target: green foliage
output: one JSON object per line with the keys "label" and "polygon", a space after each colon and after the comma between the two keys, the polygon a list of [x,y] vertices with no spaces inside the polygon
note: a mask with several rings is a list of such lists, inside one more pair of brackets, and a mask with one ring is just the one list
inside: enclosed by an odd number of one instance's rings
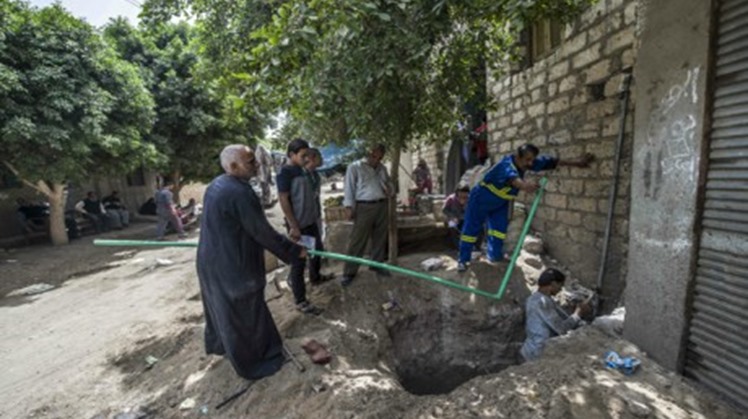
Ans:
{"label": "green foliage", "polygon": [[516,39],[526,22],[543,17],[565,20],[588,5],[592,0],[477,0],[457,2],[426,0],[148,0],[145,15],[168,10],[191,11],[198,20],[205,54],[221,66],[213,69],[225,83],[241,91],[244,103],[255,108],[284,109],[317,139],[336,139],[342,142],[355,137],[388,142],[399,147],[414,139],[444,140],[454,126],[466,102],[480,102],[485,85],[485,68],[498,73],[516,54]]}
{"label": "green foliage", "polygon": [[155,147],[143,140],[154,120],[153,101],[140,76],[136,67],[118,58],[116,54],[88,24],[72,16],[58,5],[37,10],[20,1],[0,0],[0,147],[3,151],[0,162],[14,167],[23,179],[33,183],[40,181],[55,183],[85,179],[96,174],[125,172],[141,164],[153,163],[159,157]]}
{"label": "green foliage", "polygon": [[219,91],[216,81],[200,75],[200,62],[194,29],[186,23],[177,24],[165,23],[151,26],[140,30],[131,26],[125,20],[119,19],[111,22],[104,30],[104,35],[124,59],[139,65],[142,76],[147,82],[156,104],[156,120],[149,138],[169,158],[160,168],[171,174],[178,174],[186,180],[207,180],[219,172],[218,155],[224,146],[231,143],[247,143],[257,130],[257,121],[234,107],[234,98],[226,96]]}

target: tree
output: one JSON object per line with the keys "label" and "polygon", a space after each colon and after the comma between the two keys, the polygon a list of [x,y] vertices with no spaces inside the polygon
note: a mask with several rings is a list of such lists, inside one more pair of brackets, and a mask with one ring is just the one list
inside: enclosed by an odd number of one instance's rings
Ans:
{"label": "tree", "polygon": [[0,0],[0,134],[1,162],[28,186],[45,195],[50,202],[50,236],[54,244],[67,244],[64,216],[67,182],[84,180],[96,175],[120,174],[142,165],[152,164],[159,156],[155,146],[143,140],[153,122],[153,101],[135,67],[119,59],[114,51],[107,46],[91,26],[69,14],[59,4],[38,10],[20,1]]}
{"label": "tree", "polygon": [[176,194],[181,187],[181,180],[192,181],[210,179],[219,172],[218,155],[225,145],[238,142],[245,143],[259,133],[257,121],[246,113],[242,106],[235,106],[235,98],[220,91],[216,80],[210,78],[210,73],[201,73],[194,28],[186,23],[164,23],[138,29],[131,26],[125,19],[115,19],[104,28],[104,36],[116,49],[122,58],[138,65],[155,101],[156,120],[149,138],[168,158],[160,167],[176,182]]}
{"label": "tree", "polygon": [[[321,138],[333,138],[342,141],[357,137],[390,144],[392,162],[391,175],[397,181],[401,149],[415,141],[438,141],[446,138],[459,119],[464,103],[478,99],[485,84],[484,77],[474,77],[486,67],[493,72],[501,71],[505,63],[515,57],[518,35],[526,23],[542,17],[568,18],[587,6],[592,0],[477,0],[458,2],[442,0],[240,0],[148,0],[145,11],[157,16],[188,7],[207,30],[203,32],[206,48],[224,66],[219,70],[249,97],[248,102],[287,110],[292,117],[322,133]],[[395,201],[390,204],[390,260],[396,257]],[[245,10],[259,11],[251,16],[244,14]]]}

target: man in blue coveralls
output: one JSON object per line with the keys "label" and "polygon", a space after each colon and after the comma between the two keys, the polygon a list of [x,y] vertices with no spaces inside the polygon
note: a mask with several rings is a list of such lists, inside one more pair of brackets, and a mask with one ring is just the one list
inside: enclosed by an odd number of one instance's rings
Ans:
{"label": "man in blue coveralls", "polygon": [[531,194],[539,188],[538,182],[522,180],[527,170],[536,172],[555,169],[560,166],[588,167],[593,158],[590,153],[577,160],[563,160],[548,156],[539,156],[539,148],[531,144],[524,144],[513,154],[505,156],[487,172],[479,183],[471,190],[467,206],[462,234],[460,238],[458,271],[464,272],[471,259],[473,247],[487,219],[488,222],[487,239],[488,246],[487,253],[489,263],[495,263],[504,259],[502,249],[507,230],[510,204],[521,190]]}

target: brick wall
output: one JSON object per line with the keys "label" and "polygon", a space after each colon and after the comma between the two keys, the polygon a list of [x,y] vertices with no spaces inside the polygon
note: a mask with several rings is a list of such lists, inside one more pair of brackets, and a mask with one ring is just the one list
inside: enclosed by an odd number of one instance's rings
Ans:
{"label": "brick wall", "polygon": [[[541,152],[564,158],[575,158],[586,152],[593,153],[597,159],[589,170],[563,168],[550,173],[547,191],[533,226],[544,235],[551,254],[574,272],[584,284],[595,285],[599,267],[608,203],[609,190],[613,176],[614,157],[620,121],[621,105],[618,92],[623,78],[622,71],[633,66],[636,57],[638,1],[602,0],[565,28],[562,44],[546,57],[523,70],[488,82],[488,90],[498,102],[498,110],[489,114],[489,147],[492,155],[508,153],[527,141],[541,147]],[[606,294],[619,296],[624,286],[630,189],[630,178],[634,97],[631,97],[626,123],[617,201],[606,282]]]}

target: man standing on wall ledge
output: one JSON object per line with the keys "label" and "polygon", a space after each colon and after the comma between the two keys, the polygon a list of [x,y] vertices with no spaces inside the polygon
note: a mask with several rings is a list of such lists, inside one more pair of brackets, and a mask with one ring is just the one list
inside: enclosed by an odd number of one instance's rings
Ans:
{"label": "man standing on wall ledge", "polygon": [[586,168],[593,159],[593,155],[587,154],[577,160],[564,160],[548,156],[539,156],[539,148],[531,144],[524,144],[513,154],[505,156],[486,173],[481,181],[471,190],[465,215],[465,220],[460,241],[458,272],[464,272],[471,259],[473,248],[487,218],[488,222],[487,240],[488,244],[487,255],[490,263],[495,263],[504,259],[503,242],[506,237],[510,204],[521,190],[531,194],[539,188],[538,182],[522,180],[527,170],[536,172],[554,169],[560,166]]}

